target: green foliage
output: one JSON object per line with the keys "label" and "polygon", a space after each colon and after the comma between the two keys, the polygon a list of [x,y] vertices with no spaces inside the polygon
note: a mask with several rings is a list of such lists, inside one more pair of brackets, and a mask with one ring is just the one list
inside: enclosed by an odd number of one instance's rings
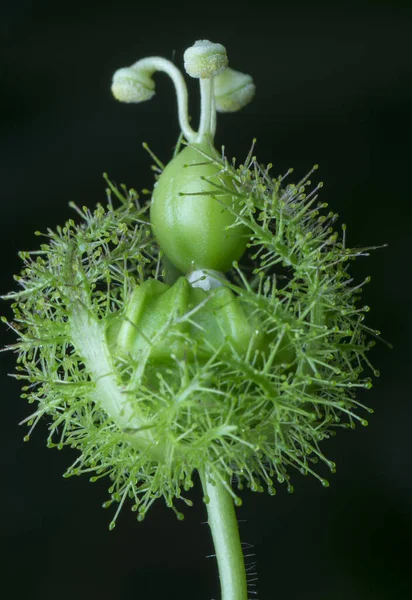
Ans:
{"label": "green foliage", "polygon": [[[192,487],[193,470],[205,470],[226,486],[238,504],[240,499],[227,482],[230,477],[256,491],[275,493],[274,482],[285,482],[291,491],[290,468],[315,475],[326,486],[326,480],[314,470],[320,460],[334,472],[335,465],[323,455],[319,445],[340,427],[354,427],[356,420],[365,426],[355,395],[357,388],[371,388],[370,378],[362,375],[373,332],[362,322],[368,308],[359,304],[360,285],[355,285],[347,271],[351,261],[368,249],[350,249],[332,227],[337,217],[316,200],[320,184],[308,193],[309,175],[296,184],[287,185],[284,177],[272,178],[250,153],[243,166],[199,152],[199,162],[208,161],[219,169],[220,177],[213,176],[212,189],[205,191],[209,201],[219,202],[219,193],[233,194],[237,202],[220,204],[233,215],[233,227],[246,227],[250,233],[250,244],[240,264],[234,263],[224,282],[232,305],[225,321],[218,316],[224,305],[216,300],[221,288],[171,304],[153,337],[147,339],[142,321],[132,313],[137,291],[151,279],[166,282],[167,272],[147,218],[148,205],[140,206],[136,192],[119,190],[109,182],[107,205],[98,205],[95,211],[75,207],[81,222],[68,221],[64,227],[47,233],[47,240],[37,252],[21,252],[24,267],[17,280],[21,289],[5,297],[13,301],[14,321],[10,323],[19,339],[12,348],[18,355],[17,378],[25,381],[24,396],[37,407],[28,420],[31,432],[41,418],[49,418],[49,446],[69,446],[79,451],[79,456],[65,475],[90,474],[92,481],[107,475],[111,481],[107,506],[116,501],[119,509],[129,496],[140,520],[155,499],[162,496],[181,518],[173,503]],[[244,313],[250,339],[242,348],[229,331],[236,310]],[[172,339],[178,339],[180,351],[163,360],[158,348]],[[208,333],[207,322],[213,323],[215,334]],[[111,195],[116,194],[118,206],[113,205]],[[145,337],[146,344],[138,344],[139,336]]]}

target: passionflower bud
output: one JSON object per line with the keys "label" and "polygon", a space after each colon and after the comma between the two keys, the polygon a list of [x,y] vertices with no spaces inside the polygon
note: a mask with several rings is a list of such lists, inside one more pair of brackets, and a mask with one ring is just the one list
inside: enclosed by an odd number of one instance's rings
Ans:
{"label": "passionflower bud", "polygon": [[255,85],[251,76],[247,74],[228,68],[224,71],[217,75],[214,81],[214,89],[216,110],[220,112],[236,112],[251,102],[255,94]]}
{"label": "passionflower bud", "polygon": [[149,73],[142,69],[140,69],[136,66],[131,67],[121,68],[114,73],[111,90],[115,98],[119,101],[127,103],[138,103],[149,100],[155,95],[155,84]]}
{"label": "passionflower bud", "polygon": [[196,78],[206,79],[214,77],[225,70],[228,64],[228,60],[225,47],[218,43],[214,43],[207,40],[197,40],[195,44],[187,49],[184,54],[184,66],[186,71],[191,77]]}

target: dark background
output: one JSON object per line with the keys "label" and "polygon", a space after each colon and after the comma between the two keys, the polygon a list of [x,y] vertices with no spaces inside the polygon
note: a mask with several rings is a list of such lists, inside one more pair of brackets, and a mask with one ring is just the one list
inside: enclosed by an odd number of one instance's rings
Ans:
{"label": "dark background", "polygon": [[[296,178],[306,173],[315,162],[320,164],[319,176],[325,183],[321,196],[347,225],[349,246],[390,244],[353,264],[352,272],[359,281],[372,274],[372,281],[364,290],[365,302],[372,307],[368,323],[394,344],[393,351],[380,343],[370,355],[381,376],[361,398],[375,409],[369,427],[341,433],[323,449],[339,465],[328,490],[296,473],[294,496],[278,485],[278,496],[244,493],[244,505],[238,511],[242,541],[253,545],[258,567],[258,600],[289,598],[295,600],[383,600],[411,598],[410,545],[412,530],[410,343],[412,335],[410,289],[411,196],[410,165],[412,86],[411,7],[395,1],[332,5],[315,3],[178,3],[166,9],[155,3],[10,1],[2,5],[0,86],[1,294],[15,287],[11,275],[19,271],[18,249],[36,249],[39,243],[32,231],[53,228],[73,215],[68,201],[91,206],[104,198],[103,170],[115,181],[139,189],[152,186],[151,160],[141,146],[144,140],[166,162],[178,135],[173,88],[164,75],[157,76],[157,97],[137,107],[116,103],[109,92],[113,71],[147,55],[159,54],[182,65],[182,52],[197,39],[207,38],[226,45],[231,66],[253,75],[258,89],[254,102],[238,114],[219,116],[217,145],[224,143],[229,157],[245,158],[253,137],[258,138],[256,153],[262,163],[272,162],[274,176],[294,166]],[[203,600],[220,597],[213,553],[199,488],[191,494],[195,504],[181,524],[160,502],[152,507],[143,523],[137,523],[132,513],[124,508],[114,532],[107,531],[111,513],[100,506],[107,497],[105,481],[92,485],[84,478],[65,480],[60,476],[75,456],[68,450],[60,452],[45,449],[46,425],[41,423],[28,445],[18,424],[31,410],[20,397],[20,384],[6,375],[14,370],[13,354],[0,354],[2,413],[1,425],[2,519],[0,523],[3,555],[0,566],[3,591],[11,585],[11,598],[78,600],[133,598]],[[197,90],[190,80],[192,115],[197,116]],[[3,325],[0,345],[14,341]],[[9,307],[3,302],[1,313],[10,316]]]}

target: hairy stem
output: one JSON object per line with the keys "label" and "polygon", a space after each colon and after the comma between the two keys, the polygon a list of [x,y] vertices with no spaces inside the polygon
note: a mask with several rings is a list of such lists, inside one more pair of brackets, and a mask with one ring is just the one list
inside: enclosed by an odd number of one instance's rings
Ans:
{"label": "hairy stem", "polygon": [[248,600],[246,574],[233,499],[231,495],[223,483],[215,478],[214,483],[210,480],[210,475],[206,472],[200,472],[201,479],[207,507],[208,521],[212,534],[218,566],[221,588],[221,600]]}

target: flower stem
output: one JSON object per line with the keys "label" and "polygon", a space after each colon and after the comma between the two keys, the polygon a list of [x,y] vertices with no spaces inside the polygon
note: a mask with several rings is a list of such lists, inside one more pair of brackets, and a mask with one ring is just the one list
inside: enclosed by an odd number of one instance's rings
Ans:
{"label": "flower stem", "polygon": [[200,84],[201,106],[199,129],[196,141],[201,142],[205,136],[209,136],[211,142],[213,142],[214,133],[213,129],[215,129],[215,116],[213,113],[215,112],[213,90],[213,78],[208,79],[199,79]]}
{"label": "flower stem", "polygon": [[186,84],[181,73],[171,61],[157,56],[151,56],[138,61],[132,66],[136,69],[146,70],[150,74],[161,71],[167,74],[173,82],[175,89],[177,98],[179,123],[181,130],[188,142],[193,142],[198,134],[189,126],[188,107],[188,97]]}
{"label": "flower stem", "polygon": [[231,494],[223,483],[215,478],[213,485],[208,473],[200,472],[201,479],[207,507],[208,521],[212,534],[218,566],[221,588],[221,600],[248,600],[247,589],[246,573],[233,500]]}

